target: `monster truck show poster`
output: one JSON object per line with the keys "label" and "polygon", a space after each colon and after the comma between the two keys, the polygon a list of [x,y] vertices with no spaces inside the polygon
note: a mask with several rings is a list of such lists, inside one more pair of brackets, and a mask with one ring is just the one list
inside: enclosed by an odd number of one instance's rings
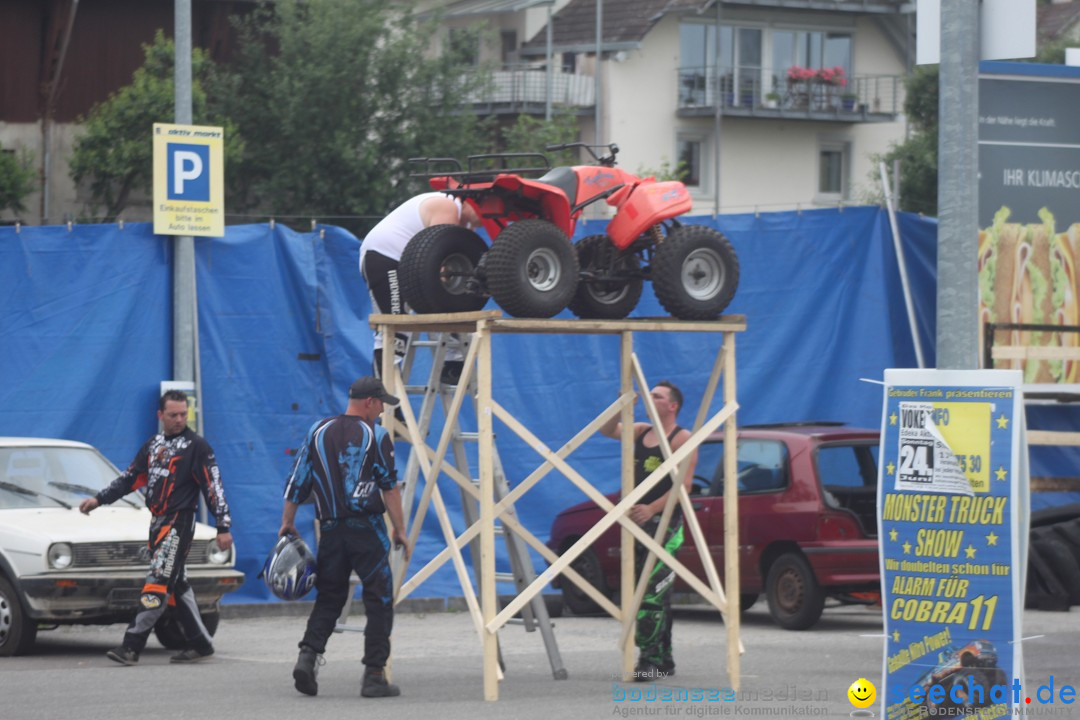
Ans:
{"label": "monster truck show poster", "polygon": [[1024,427],[1021,370],[898,370],[885,370],[885,391],[879,465],[879,531],[885,635],[883,685],[879,690],[884,718],[898,720],[956,715],[987,719],[1011,714],[1014,703],[1012,686],[1014,677],[1023,683],[1020,639],[1026,550],[1027,464],[1021,451]]}
{"label": "monster truck show poster", "polygon": [[[1080,349],[1080,265],[1080,123],[1076,123],[1076,111],[1080,106],[1080,67],[992,62],[982,64],[979,85],[979,222],[978,267],[980,348],[989,323],[1016,323],[1075,327],[1071,331],[999,329],[994,332],[993,343],[1002,345],[1055,346]],[[992,367],[1024,369],[1024,384],[1080,385],[1080,361],[1055,359],[999,360]]]}

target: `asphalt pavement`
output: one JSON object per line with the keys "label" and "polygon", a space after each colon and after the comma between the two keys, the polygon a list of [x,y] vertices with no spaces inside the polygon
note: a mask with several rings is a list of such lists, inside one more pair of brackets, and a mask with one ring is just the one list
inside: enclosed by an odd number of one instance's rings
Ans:
{"label": "asphalt pavement", "polygon": [[[555,620],[555,635],[569,679],[554,681],[541,636],[510,624],[499,635],[507,670],[496,702],[483,701],[481,647],[468,615],[461,612],[398,613],[393,634],[393,675],[403,694],[395,699],[366,699],[359,696],[363,634],[345,632],[332,637],[319,675],[319,696],[305,697],[293,689],[291,671],[306,618],[301,614],[286,615],[231,611],[223,618],[215,640],[216,656],[197,665],[170,665],[170,654],[152,639],[137,667],[122,667],[106,659],[103,653],[120,642],[124,626],[63,627],[40,633],[35,656],[0,659],[0,717],[4,720],[56,719],[109,720],[133,717],[298,719],[317,715],[328,718],[420,718],[442,720],[639,717],[682,718],[729,717],[802,718],[852,716],[846,689],[861,676],[879,684],[882,670],[882,625],[880,612],[859,606],[830,607],[814,630],[789,632],[773,625],[763,601],[744,614],[741,688],[732,692],[725,669],[725,628],[715,611],[680,607],[673,626],[677,675],[655,683],[626,684],[619,678],[618,624],[609,618],[564,616]],[[1078,613],[1026,612],[1024,618],[1027,687],[1048,682],[1080,686]],[[1034,708],[1039,716],[1080,717],[1080,711],[1059,705]]]}

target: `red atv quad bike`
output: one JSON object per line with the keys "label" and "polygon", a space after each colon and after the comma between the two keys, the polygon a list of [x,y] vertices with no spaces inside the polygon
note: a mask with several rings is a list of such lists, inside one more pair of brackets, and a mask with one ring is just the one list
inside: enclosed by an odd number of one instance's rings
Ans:
{"label": "red atv quad bike", "polygon": [[[599,146],[610,154],[598,157],[593,146],[577,143],[547,147],[548,152],[583,147],[597,162],[593,165],[551,168],[546,155],[535,153],[470,155],[465,171],[454,158],[417,158],[431,186],[473,206],[492,240],[490,248],[476,232],[456,225],[437,225],[425,229],[411,239],[400,260],[399,279],[404,299],[417,313],[460,312],[483,308],[489,295],[509,314],[519,317],[552,317],[568,306],[579,318],[625,318],[638,303],[644,280],[651,280],[658,299],[666,310],[679,319],[704,320],[717,318],[735,295],[739,277],[738,259],[729,241],[713,228],[680,224],[676,218],[690,211],[692,201],[684,183],[643,178],[615,167],[617,145]],[[574,246],[569,239],[584,209],[601,199],[617,209],[604,234],[587,236]],[[511,167],[515,163],[531,163],[532,167]],[[432,172],[440,166],[450,171]]]}

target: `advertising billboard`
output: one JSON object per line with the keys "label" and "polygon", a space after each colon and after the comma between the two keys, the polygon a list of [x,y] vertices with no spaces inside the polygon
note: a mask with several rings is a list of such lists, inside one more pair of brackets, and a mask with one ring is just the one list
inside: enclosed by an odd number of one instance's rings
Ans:
{"label": "advertising billboard", "polygon": [[[979,307],[980,339],[985,349],[987,323],[1029,325],[1033,327],[996,329],[992,339],[994,344],[1080,348],[1080,332],[1055,330],[1062,326],[1080,327],[1080,158],[1080,124],[1074,120],[1080,104],[1080,68],[1012,63],[985,63],[979,86]],[[1023,369],[1025,384],[1080,384],[1080,361],[1050,357],[1040,358],[997,360],[991,367]]]}

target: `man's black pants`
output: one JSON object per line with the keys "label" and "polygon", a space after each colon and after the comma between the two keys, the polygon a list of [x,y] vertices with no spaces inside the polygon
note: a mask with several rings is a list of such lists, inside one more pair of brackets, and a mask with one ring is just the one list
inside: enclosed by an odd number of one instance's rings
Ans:
{"label": "man's black pants", "polygon": [[321,526],[317,560],[316,600],[300,645],[322,653],[348,598],[351,572],[356,572],[363,586],[363,600],[366,616],[364,666],[383,668],[389,656],[393,617],[392,576],[388,560],[389,540],[382,516],[324,521]]}

